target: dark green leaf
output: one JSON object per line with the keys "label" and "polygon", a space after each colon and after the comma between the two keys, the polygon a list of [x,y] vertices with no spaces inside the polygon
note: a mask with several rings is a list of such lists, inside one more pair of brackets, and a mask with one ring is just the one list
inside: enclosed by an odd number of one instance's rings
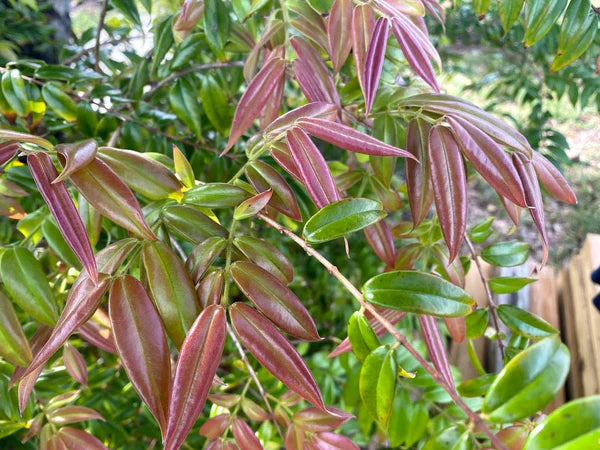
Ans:
{"label": "dark green leaf", "polygon": [[559,332],[546,321],[531,313],[513,305],[503,304],[498,307],[498,317],[513,331],[519,334],[530,338],[537,339],[553,335]]}
{"label": "dark green leaf", "polygon": [[530,248],[528,244],[514,241],[510,241],[493,244],[483,249],[480,256],[487,262],[495,266],[508,267],[518,266],[524,264],[527,260]]}

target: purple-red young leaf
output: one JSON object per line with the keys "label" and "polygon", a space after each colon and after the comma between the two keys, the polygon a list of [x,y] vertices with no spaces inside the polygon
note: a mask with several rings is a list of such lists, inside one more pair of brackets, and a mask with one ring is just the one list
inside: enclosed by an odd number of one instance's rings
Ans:
{"label": "purple-red young leaf", "polygon": [[96,411],[90,408],[82,406],[71,405],[49,410],[47,415],[49,422],[58,425],[63,425],[91,420],[99,420],[104,421],[105,419]]}
{"label": "purple-red young leaf", "polygon": [[322,432],[314,435],[312,441],[314,447],[318,449],[337,450],[359,450],[359,448],[352,440],[345,436],[330,432]]}
{"label": "purple-red young leaf", "polygon": [[245,450],[262,450],[263,448],[258,439],[251,428],[244,420],[237,418],[233,421],[232,430],[234,438],[239,448]]}
{"label": "purple-red young leaf", "polygon": [[369,244],[381,261],[386,262],[386,266],[393,267],[396,259],[396,251],[391,230],[385,221],[382,220],[368,227],[363,230]]}
{"label": "purple-red young leaf", "polygon": [[12,141],[8,141],[6,142],[0,143],[0,165],[2,165],[8,161],[15,156],[20,146],[19,143]]}
{"label": "purple-red young leaf", "polygon": [[352,46],[351,31],[352,7],[352,0],[334,0],[327,21],[327,32],[329,48],[329,53],[335,73],[339,72],[348,56]]}
{"label": "purple-red young leaf", "polygon": [[101,326],[90,319],[79,327],[77,331],[80,336],[88,342],[109,353],[117,354],[117,350],[114,341],[112,330]]}
{"label": "purple-red young leaf", "polygon": [[362,4],[354,7],[352,18],[352,49],[357,76],[359,84],[363,93],[366,93],[366,65],[367,53],[375,25],[375,15],[370,5],[366,4]]}
{"label": "purple-red young leaf", "polygon": [[260,363],[274,376],[292,390],[320,409],[326,410],[318,387],[304,360],[292,345],[267,318],[247,305],[240,303],[235,303],[229,308],[232,325],[241,342]]}
{"label": "purple-red young leaf", "polygon": [[227,153],[235,143],[250,126],[258,116],[265,105],[270,98],[273,90],[279,81],[285,74],[285,63],[283,59],[279,58],[273,58],[267,62],[264,66],[249,83],[236,108],[227,145],[223,153]]}
{"label": "purple-red young leaf", "polygon": [[226,336],[226,320],[224,307],[212,305],[206,308],[198,317],[191,328],[183,343],[177,364],[170,401],[169,418],[165,446],[165,450],[175,450],[180,447],[201,412],[220,362]]}
{"label": "purple-red young leaf", "polygon": [[418,118],[411,121],[408,126],[406,138],[406,146],[408,151],[415,157],[415,161],[407,159],[405,163],[405,176],[408,194],[408,198],[413,222],[413,228],[418,227],[427,214],[433,201],[433,192],[431,188],[430,171],[430,166],[428,162],[428,150],[429,134],[431,126],[423,120]]}
{"label": "purple-red young leaf", "polygon": [[305,432],[294,424],[291,422],[287,429],[284,441],[285,447],[286,450],[301,450],[308,449],[308,444],[307,446]]}
{"label": "purple-red young leaf", "polygon": [[235,208],[233,216],[235,220],[243,220],[247,218],[253,217],[266,207],[270,200],[273,194],[273,190],[270,187],[269,189],[254,196],[244,201]]}
{"label": "purple-red young leaf", "polygon": [[454,389],[454,381],[451,374],[450,365],[443,341],[438,328],[436,320],[433,316],[425,315],[420,315],[418,316],[423,338],[432,362],[435,368],[450,388]]}
{"label": "purple-red young leaf", "polygon": [[193,282],[198,283],[201,279],[206,271],[217,257],[226,249],[227,241],[223,237],[217,236],[213,236],[198,244],[192,251],[186,261],[186,267],[189,272]]}
{"label": "purple-red young leaf", "polygon": [[538,177],[539,181],[548,192],[557,199],[570,204],[576,204],[577,202],[576,196],[558,169],[549,161],[543,156],[537,152],[533,152],[532,162]]}
{"label": "purple-red young leaf", "polygon": [[229,413],[225,413],[210,418],[202,425],[199,431],[200,435],[205,437],[210,440],[217,439],[227,428],[231,419],[231,415]]}
{"label": "purple-red young leaf", "polygon": [[522,208],[516,205],[512,202],[504,197],[500,195],[499,196],[502,204],[509,217],[516,227],[519,225]]}
{"label": "purple-red young leaf", "polygon": [[373,32],[369,44],[366,56],[365,69],[365,88],[364,92],[365,102],[365,114],[369,114],[375,98],[383,66],[389,34],[389,23],[386,18],[382,17],[378,19]]}
{"label": "purple-red young leaf", "polygon": [[219,304],[223,292],[224,282],[224,277],[222,268],[208,272],[199,284],[196,290],[201,310],[203,310],[210,305],[215,305]]}
{"label": "purple-red young leaf", "polygon": [[455,317],[457,318],[443,317],[444,321],[448,330],[448,331],[454,342],[461,343],[465,340],[466,336],[466,323],[464,317]]}
{"label": "purple-red young leaf", "polygon": [[22,415],[25,410],[32,391],[37,380],[44,367],[41,364],[40,366],[29,372],[20,379],[18,386],[18,396],[19,410]]}
{"label": "purple-red young leaf", "polygon": [[[29,345],[31,349],[32,354],[35,355],[42,347],[48,339],[52,332],[52,328],[44,324],[40,324],[38,328],[30,340]],[[27,367],[21,366],[16,366],[8,384],[9,388],[10,388],[21,379],[22,379],[25,374],[27,370]]]}
{"label": "purple-red young leaf", "polygon": [[335,120],[337,116],[337,108],[335,104],[320,102],[312,102],[294,109],[282,115],[268,125],[264,130],[264,135],[268,138],[273,138],[286,132],[288,128],[292,127],[298,119],[309,117],[323,118],[329,120]]}
{"label": "purple-red young leaf", "polygon": [[301,183],[303,183],[300,172],[295,163],[291,155],[288,147],[285,143],[281,142],[276,142],[271,145],[270,152],[272,157],[279,165],[283,169]]}
{"label": "purple-red young leaf", "polygon": [[87,366],[83,357],[79,351],[73,346],[67,342],[64,346],[63,351],[63,360],[66,369],[69,374],[74,380],[83,385],[86,385],[88,376]]}
{"label": "purple-red young leaf", "polygon": [[46,149],[47,150],[51,150],[55,147],[53,144],[44,138],[33,135],[26,133],[5,129],[0,129],[0,140],[6,140],[10,142],[12,141],[19,142],[24,142],[31,143]]}
{"label": "purple-red young leaf", "polygon": [[61,450],[108,450],[101,441],[87,432],[86,431],[70,427],[61,427],[55,436],[57,438],[63,443],[64,447],[60,447]]}
{"label": "purple-red young leaf", "polygon": [[440,125],[432,127],[429,135],[428,156],[428,163],[430,167],[432,184],[437,212],[441,230],[450,252],[449,262],[453,261],[458,254],[466,229],[467,215],[466,174],[462,155],[451,131]]}
{"label": "purple-red young leaf", "polygon": [[74,172],[85,166],[94,160],[97,152],[97,142],[93,139],[90,139],[72,144],[60,144],[55,147],[56,152],[63,163],[63,171],[54,179],[53,183],[57,183],[66,179]]}
{"label": "purple-red young leaf", "polygon": [[346,422],[354,417],[352,414],[340,409],[328,407],[326,412],[314,407],[310,407],[295,413],[292,417],[292,422],[300,428],[306,431],[315,433],[327,431],[331,431],[339,427]]}
{"label": "purple-red young leaf", "polygon": [[276,277],[286,285],[292,282],[294,275],[293,267],[284,254],[275,246],[267,241],[249,236],[239,236],[234,239],[233,243],[238,250],[250,261],[259,266]]}

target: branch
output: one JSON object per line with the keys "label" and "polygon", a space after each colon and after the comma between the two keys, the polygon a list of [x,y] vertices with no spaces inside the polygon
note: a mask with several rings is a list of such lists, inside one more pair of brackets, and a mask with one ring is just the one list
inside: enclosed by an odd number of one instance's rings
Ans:
{"label": "branch", "polygon": [[304,250],[308,255],[313,257],[323,265],[352,295],[361,305],[365,310],[369,311],[372,315],[399,343],[405,347],[418,362],[432,377],[450,396],[455,403],[466,413],[470,421],[476,425],[478,429],[488,437],[495,448],[505,450],[508,449],[489,428],[484,422],[482,418],[470,409],[458,394],[454,388],[447,383],[434,367],[430,365],[408,341],[406,337],[400,333],[391,323],[380,314],[374,306],[366,301],[361,293],[345,276],[340,273],[338,268],[312,247],[305,241],[290,230],[262,213],[260,213],[256,216],[292,240]]}
{"label": "branch", "polygon": [[100,62],[100,36],[104,26],[104,23],[107,11],[108,4],[108,0],[104,0],[102,6],[98,25],[96,33],[96,37],[94,49],[94,59],[95,57],[94,66],[97,73],[102,73],[99,66]]}
{"label": "branch", "polygon": [[500,325],[497,310],[497,305],[494,300],[490,289],[488,280],[484,274],[483,269],[479,260],[479,257],[470,239],[465,234],[465,241],[478,270],[479,275],[485,290],[492,318],[496,332],[496,335],[502,359],[504,360],[505,356],[505,351],[501,336]]}
{"label": "branch", "polygon": [[[95,52],[96,46],[93,47],[85,48],[66,59],[61,63],[64,65],[68,65],[80,59],[90,53]],[[99,47],[102,47],[106,45],[115,45],[120,43],[131,40],[131,38],[127,36],[122,36],[122,37],[111,39],[99,44]]]}

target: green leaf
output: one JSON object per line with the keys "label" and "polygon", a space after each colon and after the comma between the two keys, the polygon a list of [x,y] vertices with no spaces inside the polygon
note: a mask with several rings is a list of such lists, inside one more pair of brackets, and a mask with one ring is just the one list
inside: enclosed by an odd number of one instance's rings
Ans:
{"label": "green leaf", "polygon": [[246,199],[250,198],[250,194],[243,189],[237,186],[225,183],[209,183],[194,188],[185,192],[183,202],[207,208],[235,208]]}
{"label": "green leaf", "polygon": [[73,251],[66,242],[57,225],[49,217],[42,223],[42,233],[50,248],[57,254],[60,259],[70,266],[80,269],[83,266]]}
{"label": "green leaf", "polygon": [[135,0],[110,0],[110,2],[114,8],[118,10],[125,18],[141,29],[141,23],[138,9]]}
{"label": "green leaf", "polygon": [[25,427],[26,424],[22,423],[18,423],[5,420],[0,420],[0,439],[10,435],[21,429]]}
{"label": "green leaf", "polygon": [[177,48],[175,55],[171,63],[171,68],[176,70],[182,67],[201,51],[202,47],[206,44],[203,33],[195,33],[186,37]]}
{"label": "green leaf", "polygon": [[489,322],[489,310],[486,308],[479,308],[475,310],[465,318],[466,328],[466,337],[469,339],[476,339],[480,337],[485,331]]}
{"label": "green leaf", "polygon": [[195,90],[191,83],[184,78],[180,78],[173,86],[169,93],[169,99],[171,106],[177,115],[198,138],[202,135],[201,125],[201,113]]}
{"label": "green leaf", "polygon": [[511,28],[518,18],[521,10],[523,6],[525,0],[498,0],[498,6],[501,23],[504,30],[506,34],[510,28]]}
{"label": "green leaf", "polygon": [[524,264],[527,260],[530,248],[528,244],[514,241],[510,241],[493,244],[483,249],[481,256],[483,260],[495,266],[508,267],[518,266]]}
{"label": "green leaf", "polygon": [[59,85],[52,83],[46,83],[42,88],[42,97],[49,107],[59,116],[68,122],[72,122],[76,120],[78,115],[77,106],[73,100],[65,93],[64,93]]}
{"label": "green leaf", "polygon": [[486,394],[496,378],[498,374],[493,373],[489,374],[485,374],[473,379],[467,380],[463,382],[457,386],[457,390],[460,395],[464,397],[478,397],[482,396]]}
{"label": "green leaf", "polygon": [[16,69],[12,69],[2,75],[1,86],[4,98],[8,104],[19,116],[23,117],[29,114],[30,110],[29,105],[29,101],[23,80],[22,80],[20,72]]}
{"label": "green leaf", "polygon": [[32,352],[12,305],[8,298],[0,290],[0,356],[13,364],[23,366],[27,366],[32,360]]}
{"label": "green leaf", "polygon": [[395,393],[398,373],[395,357],[395,351],[386,346],[380,346],[366,357],[363,366],[361,370],[359,386],[361,398],[370,415],[381,424],[383,428],[386,428],[392,413],[393,401]]}
{"label": "green leaf", "polygon": [[532,431],[522,450],[548,450],[555,449],[568,450],[589,449],[596,448],[600,439],[600,396],[596,395],[571,401],[551,413]]}
{"label": "green leaf", "polygon": [[534,414],[546,406],[551,401],[562,386],[565,380],[569,369],[570,357],[569,351],[565,345],[561,343],[559,338],[555,336],[544,339],[525,350],[509,361],[492,385],[484,400],[482,411],[487,419],[495,423],[514,422]]}
{"label": "green leaf", "polygon": [[490,237],[493,232],[492,225],[494,221],[494,217],[491,217],[486,220],[473,226],[469,232],[469,236],[472,241],[478,243],[483,243],[486,239]]}
{"label": "green leaf", "polygon": [[490,4],[490,0],[473,0],[473,2],[474,8],[476,13],[480,19],[485,15],[488,9]]}
{"label": "green leaf", "polygon": [[223,59],[223,50],[230,34],[230,24],[229,9],[223,0],[205,0],[205,7],[203,17],[204,29],[207,41],[219,59]]}
{"label": "green leaf", "polygon": [[154,37],[154,49],[151,69],[151,73],[155,74],[159,65],[161,63],[174,42],[171,23],[172,21],[172,16],[168,16],[156,26]]}
{"label": "green leaf", "polygon": [[489,285],[491,290],[499,294],[510,293],[515,292],[521,289],[525,286],[538,280],[534,278],[518,277],[497,277],[489,280]]}
{"label": "green leaf", "polygon": [[225,136],[228,134],[232,116],[225,90],[219,85],[212,75],[209,74],[203,77],[200,95],[204,111],[212,125],[216,128],[218,132]]}
{"label": "green leaf", "polygon": [[410,312],[446,317],[455,317],[468,315],[475,304],[475,300],[470,295],[460,288],[434,275],[413,271],[394,271],[378,275],[367,281],[363,287],[363,293],[367,301],[378,306]]}
{"label": "green leaf", "polygon": [[80,129],[85,137],[91,137],[95,136],[95,132],[98,124],[98,119],[95,113],[89,104],[84,102],[80,102],[77,106],[77,121]]}
{"label": "green leaf", "polygon": [[569,0],[528,0],[526,4],[525,25],[525,34],[524,41],[526,47],[529,47],[537,42],[550,31],[553,26],[557,23]]}
{"label": "green leaf", "polygon": [[513,305],[503,304],[498,307],[498,315],[500,319],[504,323],[514,332],[529,338],[537,339],[550,336],[559,333],[556,329],[546,321],[531,313]]}
{"label": "green leaf", "polygon": [[306,240],[310,243],[321,243],[345,236],[351,233],[362,229],[377,222],[386,216],[380,203],[372,200],[361,198],[350,198],[332,203],[324,207],[308,220],[304,227],[303,234]]}
{"label": "green leaf", "polygon": [[370,353],[381,345],[380,341],[370,326],[367,319],[360,312],[356,311],[350,318],[348,324],[348,337],[352,346],[353,352],[360,361],[364,361],[365,359]]}

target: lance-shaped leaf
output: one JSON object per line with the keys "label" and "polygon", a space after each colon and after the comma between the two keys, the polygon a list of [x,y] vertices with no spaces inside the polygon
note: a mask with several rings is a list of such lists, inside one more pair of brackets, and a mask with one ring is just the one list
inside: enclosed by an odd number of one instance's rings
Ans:
{"label": "lance-shaped leaf", "polygon": [[196,136],[202,136],[201,121],[201,117],[202,113],[195,89],[191,82],[185,78],[180,78],[173,83],[169,93],[169,101],[172,109],[180,120],[181,119]]}
{"label": "lance-shaped leaf", "polygon": [[516,292],[518,291],[527,285],[538,280],[536,278],[514,277],[508,276],[506,277],[500,277],[492,278],[488,280],[490,288],[493,292],[501,294],[508,293]]}
{"label": "lance-shaped leaf", "polygon": [[74,380],[83,385],[86,385],[88,376],[87,370],[87,366],[83,357],[79,351],[75,347],[68,343],[66,343],[63,349],[63,360],[66,369],[69,374]]}
{"label": "lance-shaped leaf", "polygon": [[[2,165],[11,159],[15,156],[20,146],[17,142],[10,141],[6,142],[0,143],[0,165]],[[0,129],[0,133],[2,132]]]}
{"label": "lance-shaped leaf", "polygon": [[329,448],[339,450],[359,450],[359,447],[349,438],[345,436],[331,432],[321,432],[314,435],[312,439],[312,443],[320,448]]}
{"label": "lance-shaped leaf", "polygon": [[577,202],[576,196],[562,175],[556,167],[542,155],[537,152],[533,153],[532,163],[536,171],[538,180],[542,185],[551,195],[560,200],[570,204],[576,204]]}
{"label": "lance-shaped leaf", "polygon": [[162,164],[147,157],[142,153],[109,147],[100,147],[98,151],[98,156],[113,169],[118,176],[133,190],[152,200],[158,200],[169,197],[180,196],[182,185],[173,172]]}
{"label": "lance-shaped leaf", "polygon": [[266,207],[269,202],[271,198],[273,193],[272,189],[269,189],[248,199],[244,201],[235,208],[233,216],[235,220],[243,220],[247,218],[253,217]]}
{"label": "lance-shaped leaf", "polygon": [[433,88],[435,92],[440,92],[440,88],[432,65],[428,51],[431,46],[427,37],[415,24],[405,17],[398,15],[392,19],[392,28],[397,40],[408,63],[423,80]]}
{"label": "lance-shaped leaf", "polygon": [[104,421],[105,419],[96,411],[88,407],[71,405],[49,410],[48,417],[49,422],[58,425],[63,425],[91,420],[99,420]]}
{"label": "lance-shaped leaf", "polygon": [[221,254],[226,247],[227,241],[222,237],[215,236],[207,239],[195,247],[186,261],[186,267],[190,273],[191,276],[194,283],[198,283],[206,271],[217,257]]}
{"label": "lance-shaped leaf", "polygon": [[175,171],[181,181],[185,187],[190,188],[194,187],[195,183],[195,176],[191,165],[186,157],[176,145],[173,145],[173,155],[174,165]]}
{"label": "lance-shaped leaf", "polygon": [[254,433],[251,427],[244,421],[238,418],[233,421],[232,428],[232,432],[235,440],[240,449],[249,450],[262,450],[263,448],[258,439]]}
{"label": "lance-shaped leaf", "polygon": [[157,421],[164,437],[166,432],[169,406],[169,397],[171,385],[171,365],[167,341],[161,320],[145,289],[139,281],[128,275],[124,275],[116,279],[111,287],[109,299],[109,314],[115,341],[122,364],[134,387]]}
{"label": "lance-shaped leaf", "polygon": [[216,305],[211,305],[204,310],[195,321],[183,343],[175,371],[172,391],[171,395],[167,433],[165,439],[165,449],[170,450],[178,449],[186,437],[202,410],[211,385],[219,365],[225,341],[227,324],[224,307]]}
{"label": "lance-shaped leaf", "polygon": [[293,37],[290,41],[298,57],[293,63],[293,67],[294,73],[302,91],[306,97],[311,102],[324,102],[340,106],[339,96],[332,76],[327,67],[316,50],[300,37]]}
{"label": "lance-shaped leaf", "polygon": [[8,298],[0,290],[0,356],[13,364],[21,366],[27,366],[31,361],[33,357],[31,349],[12,305]]}
{"label": "lance-shaped leaf", "polygon": [[293,191],[285,180],[275,169],[265,162],[259,161],[254,161],[245,169],[246,176],[252,185],[258,192],[262,192],[272,188],[272,196],[269,202],[269,206],[271,206],[294,220],[301,221],[302,217]]}
{"label": "lance-shaped leaf", "polygon": [[250,197],[249,193],[238,186],[226,183],[208,183],[189,190],[184,194],[183,202],[207,208],[234,208]]}
{"label": "lance-shaped leaf", "polygon": [[64,262],[70,266],[75,268],[81,271],[82,265],[78,258],[70,247],[66,242],[59,228],[52,219],[48,218],[42,222],[41,228],[44,238],[48,244],[48,245],[58,256]]}
{"label": "lance-shaped leaf", "polygon": [[28,249],[21,247],[13,247],[4,251],[0,260],[0,275],[6,289],[13,300],[27,313],[42,323],[53,326],[58,318],[58,308],[42,266]]}
{"label": "lance-shaped leaf", "polygon": [[362,4],[356,6],[353,11],[352,20],[352,49],[357,77],[360,86],[363,93],[366,93],[366,76],[365,72],[366,68],[366,57],[375,24],[375,15],[373,10],[369,4]]}
{"label": "lance-shaped leaf", "polygon": [[428,163],[430,165],[431,179],[437,213],[443,235],[450,252],[449,261],[452,262],[458,254],[466,230],[467,214],[466,174],[463,160],[457,144],[450,130],[438,125],[429,130]]}
{"label": "lance-shaped leaf", "polygon": [[466,335],[466,325],[464,317],[456,318],[450,318],[444,317],[444,322],[453,341],[460,344],[465,341]]}
{"label": "lance-shaped leaf", "polygon": [[236,248],[239,249],[246,258],[255,264],[261,267],[276,277],[285,284],[289,284],[294,279],[294,273],[292,265],[286,257],[278,248],[266,241],[248,236],[241,236],[235,238],[233,242]]}
{"label": "lance-shaped leaf", "polygon": [[569,0],[529,0],[526,2],[525,25],[525,33],[524,42],[526,47],[530,47],[537,42],[550,31],[553,26],[557,23]]}
{"label": "lance-shaped leaf", "polygon": [[502,196],[499,196],[501,202],[504,208],[512,222],[517,226],[519,225],[522,208],[516,205],[509,200]]}
{"label": "lance-shaped leaf", "polygon": [[273,138],[285,132],[289,128],[293,126],[298,119],[309,117],[316,117],[334,121],[337,116],[337,108],[335,104],[320,102],[312,102],[294,109],[280,116],[264,129],[263,133],[268,138]]}
{"label": "lance-shaped leaf", "polygon": [[54,145],[50,142],[44,138],[33,135],[26,133],[5,129],[0,129],[0,139],[4,140],[20,142],[26,142],[34,144],[39,146],[48,150],[54,149]]}
{"label": "lance-shaped leaf", "polygon": [[294,127],[286,133],[288,147],[296,168],[314,203],[320,208],[330,203],[342,199],[325,160],[319,150],[304,131],[298,128]]}
{"label": "lance-shaped leaf", "polygon": [[435,318],[429,315],[419,315],[418,317],[423,337],[428,353],[435,368],[440,374],[446,383],[450,388],[454,389],[454,383],[444,343],[440,334],[438,326]]}
{"label": "lance-shaped leaf", "polygon": [[353,152],[377,156],[392,156],[413,158],[413,155],[408,151],[394,147],[357,130],[342,124],[318,118],[304,118],[297,121],[299,126],[311,135],[342,148]]}
{"label": "lance-shaped leaf", "polygon": [[[70,427],[61,427],[55,436],[55,439],[63,445],[59,444],[54,448],[59,449],[76,449],[99,450],[107,450],[107,447],[97,438],[93,436],[86,431]],[[47,450],[50,450],[50,445]]]}
{"label": "lance-shaped leaf", "polygon": [[210,440],[217,439],[228,427],[231,420],[231,415],[228,413],[224,413],[210,418],[200,427],[199,434],[205,437]]}
{"label": "lance-shaped leaf", "polygon": [[360,396],[367,410],[372,417],[379,422],[384,429],[387,427],[392,411],[393,402],[395,394],[398,375],[398,369],[396,361],[395,350],[391,349],[387,346],[380,346],[366,357],[360,372],[359,388]]}
{"label": "lance-shaped leaf", "polygon": [[[38,328],[30,340],[29,346],[33,355],[35,355],[45,343],[51,334],[52,328],[44,324],[40,324]],[[27,366],[16,366],[10,379],[8,385],[11,389],[13,385],[22,379],[27,370]],[[23,409],[25,408],[28,398],[25,400]]]}
{"label": "lance-shaped leaf", "polygon": [[487,12],[490,5],[491,0],[473,0],[473,6],[478,17],[480,21],[484,18]]}
{"label": "lance-shaped leaf", "polygon": [[52,82],[48,82],[43,85],[42,90],[42,96],[45,102],[48,106],[51,109],[61,118],[68,122],[76,121],[77,117],[77,107],[74,101],[62,90],[60,85]]}
{"label": "lance-shaped leaf", "polygon": [[498,316],[507,327],[517,334],[534,339],[538,339],[550,336],[559,332],[550,324],[541,318],[516,306],[508,304],[503,304],[498,306]]}
{"label": "lance-shaped leaf", "polygon": [[519,206],[526,206],[524,189],[518,173],[508,154],[487,135],[466,120],[448,116],[447,121],[451,125],[452,131],[464,154],[478,172],[497,192]]}
{"label": "lance-shaped leaf", "polygon": [[474,299],[462,289],[434,275],[413,271],[396,271],[380,274],[367,281],[363,287],[363,293],[367,301],[378,306],[410,312],[446,317],[455,317],[467,315],[475,304]]}
{"label": "lance-shaped leaf", "polygon": [[31,111],[30,109],[29,100],[23,79],[19,70],[17,69],[11,69],[4,73],[1,78],[1,89],[5,100],[16,113],[18,116],[23,117],[27,116]]}
{"label": "lance-shaped leaf", "polygon": [[352,351],[360,361],[363,361],[370,353],[381,345],[381,343],[373,330],[370,326],[368,321],[362,313],[356,311],[350,318],[348,323],[347,332]]}
{"label": "lance-shaped leaf", "polygon": [[407,15],[412,16],[423,16],[425,13],[425,8],[423,2],[420,0],[375,0],[374,4],[383,11],[395,17]]}
{"label": "lance-shaped leaf", "polygon": [[315,341],[320,340],[317,329],[311,316],[299,299],[290,289],[277,278],[259,266],[249,262],[238,261],[230,266],[230,272],[233,279],[245,296],[252,301],[262,313],[283,331],[295,337],[309,341]]}
{"label": "lance-shaped leaf", "polygon": [[338,73],[345,61],[352,47],[351,32],[352,4],[352,0],[334,0],[330,10],[327,22],[327,32],[329,48],[329,54],[333,64],[334,72]]}
{"label": "lance-shaped leaf", "polygon": [[481,253],[482,259],[492,265],[503,267],[511,267],[521,265],[525,263],[528,257],[530,246],[525,243],[513,241],[496,243],[484,248]]}
{"label": "lance-shaped leaf", "polygon": [[391,231],[389,227],[385,221],[382,220],[368,227],[363,230],[369,244],[379,259],[386,263],[386,266],[393,267],[396,257],[396,252]]}
{"label": "lance-shaped leaf", "polygon": [[489,420],[495,423],[504,423],[517,421],[535,413],[546,406],[554,397],[565,381],[569,369],[570,355],[569,351],[565,345],[561,343],[559,338],[555,336],[544,339],[524,350],[506,364],[493,383],[484,399],[482,410]]}
{"label": "lance-shaped leaf", "polygon": [[117,354],[117,350],[113,339],[112,329],[95,322],[92,318],[78,328],[78,334],[84,339],[93,345],[109,353]]}
{"label": "lance-shaped leaf", "polygon": [[267,412],[256,403],[250,399],[246,397],[241,399],[241,407],[244,412],[249,419],[262,422],[263,421],[269,420],[270,416]]}
{"label": "lance-shaped leaf", "polygon": [[270,97],[273,90],[285,73],[285,62],[280,58],[271,58],[252,80],[248,85],[236,108],[231,128],[229,139],[224,153],[228,152],[233,145],[250,126],[258,116]]}
{"label": "lance-shaped leaf", "polygon": [[319,389],[306,364],[293,346],[277,329],[267,318],[243,303],[236,303],[229,308],[232,325],[241,342],[260,363],[272,374],[289,388],[323,411],[325,407]]}
{"label": "lance-shaped leaf", "polygon": [[157,239],[153,232],[149,229],[137,200],[129,188],[117,174],[104,162],[97,158],[89,164],[70,175],[70,180],[91,205],[103,215],[127,230],[144,239],[153,240]]}
{"label": "lance-shaped leaf", "polygon": [[504,30],[506,34],[516,21],[524,4],[524,0],[498,0],[498,9],[501,23]]}
{"label": "lance-shaped leaf", "polygon": [[202,310],[211,305],[215,305],[219,304],[223,292],[224,282],[224,277],[222,269],[210,271],[199,284],[196,293]]}
{"label": "lance-shaped leaf", "polygon": [[306,222],[303,232],[303,235],[309,243],[320,243],[342,237],[371,225],[382,219],[386,214],[383,210],[380,203],[369,199],[357,198],[348,198],[327,205],[321,209]]}
{"label": "lance-shaped leaf", "polygon": [[208,238],[214,236],[228,237],[227,230],[199,210],[193,207],[184,205],[172,205],[166,207],[161,213],[161,218],[168,227],[171,232],[177,236],[194,244],[198,244]]}
{"label": "lance-shaped leaf", "polygon": [[31,173],[38,188],[49,208],[64,238],[85,268],[93,282],[97,283],[98,277],[96,262],[86,229],[64,183],[52,183],[59,175],[47,153],[39,152],[28,156],[27,160]]}
{"label": "lance-shaped leaf", "polygon": [[365,66],[365,88],[364,92],[365,100],[365,114],[369,113],[376,95],[377,90],[385,56],[387,44],[387,40],[389,36],[389,21],[381,16],[378,20],[373,31],[366,55]]}
{"label": "lance-shaped leaf", "polygon": [[270,152],[272,157],[279,165],[282,168],[289,174],[302,184],[303,182],[299,170],[296,165],[290,153],[288,146],[283,142],[276,142],[271,145]]}
{"label": "lance-shaped leaf", "polygon": [[545,225],[545,221],[542,197],[539,184],[537,178],[532,162],[522,155],[513,154],[513,160],[524,187],[525,195],[525,199],[527,203],[530,214],[542,238],[543,250],[542,267],[546,263],[548,256],[548,238]]}
{"label": "lance-shaped leaf", "polygon": [[407,159],[405,163],[405,176],[408,193],[409,204],[413,221],[413,228],[418,227],[424,219],[428,212],[433,201],[433,193],[431,189],[430,172],[430,165],[428,161],[429,134],[431,126],[421,119],[415,119],[410,122],[407,129],[406,144],[407,150],[414,156],[415,160]]}
{"label": "lance-shaped leaf", "polygon": [[327,411],[323,411],[317,408],[311,407],[295,413],[292,417],[292,422],[300,428],[306,431],[316,433],[330,431],[339,427],[355,416],[343,410],[335,408],[327,408]]}
{"label": "lance-shaped leaf", "polygon": [[55,149],[63,164],[63,169],[60,175],[52,182],[57,183],[66,179],[74,172],[87,165],[93,161],[97,152],[97,143],[93,138],[73,144],[58,144]]}

